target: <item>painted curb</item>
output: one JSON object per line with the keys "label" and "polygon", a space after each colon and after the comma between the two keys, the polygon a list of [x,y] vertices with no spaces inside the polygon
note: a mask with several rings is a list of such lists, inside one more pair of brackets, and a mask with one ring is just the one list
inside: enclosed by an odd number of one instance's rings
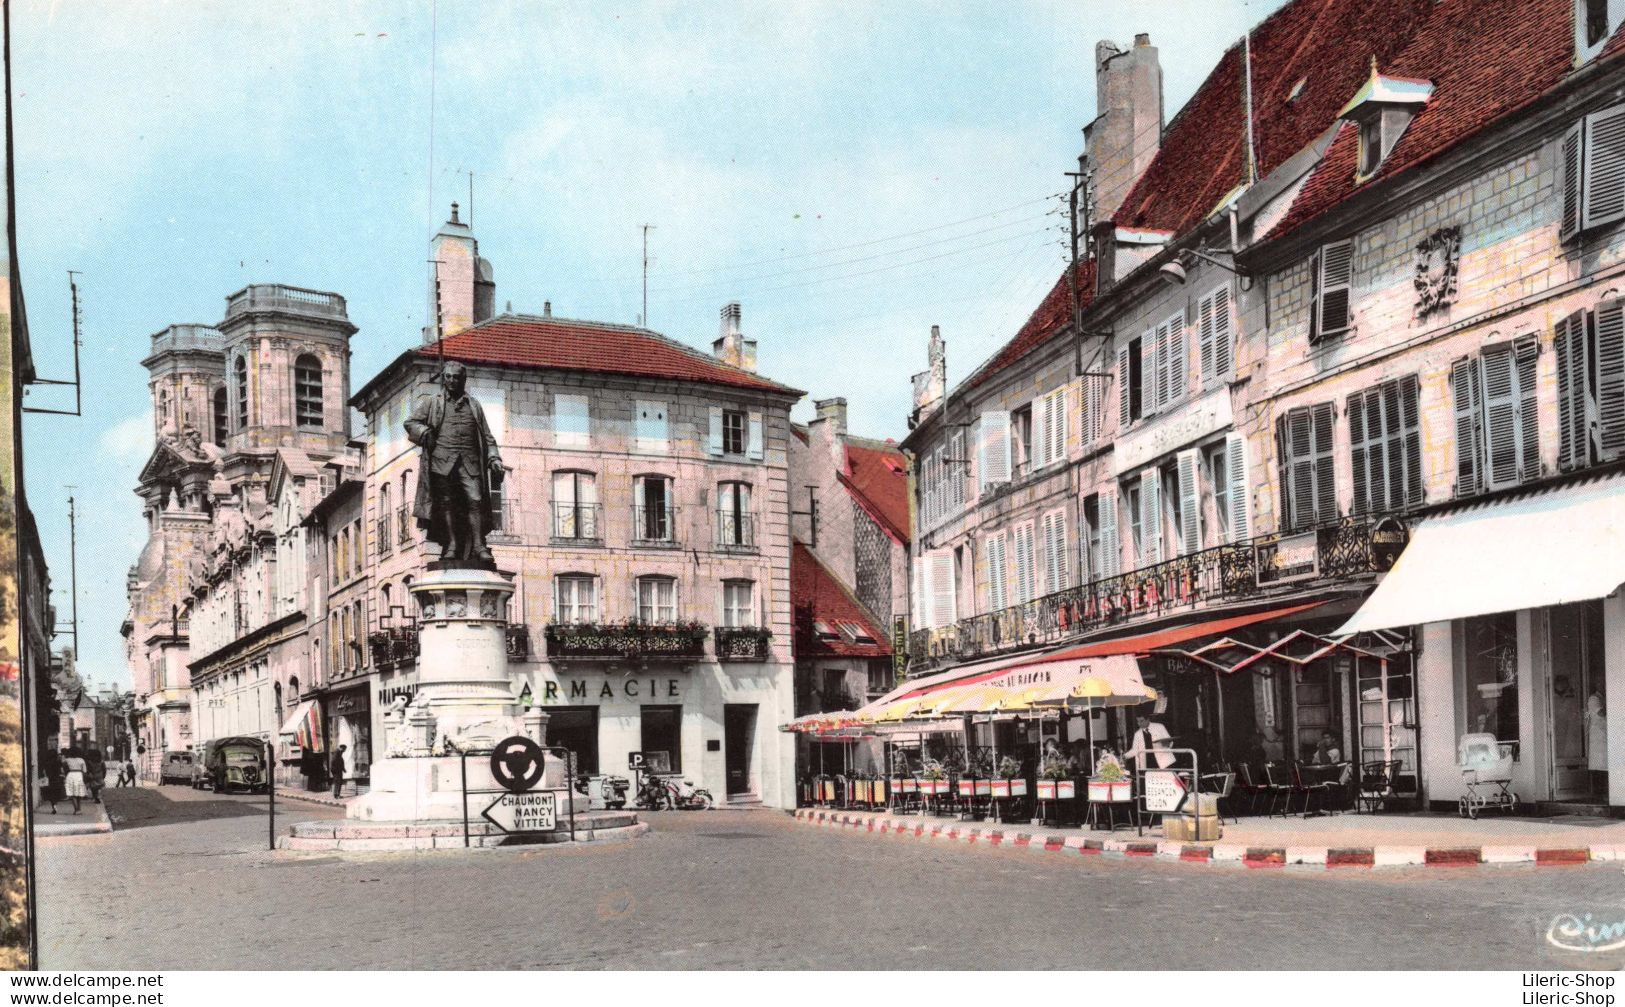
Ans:
{"label": "painted curb", "polygon": [[791,813],[793,820],[806,824],[847,825],[872,833],[955,841],[968,846],[997,847],[1076,856],[1153,859],[1193,864],[1239,866],[1265,869],[1291,866],[1327,869],[1401,867],[1461,867],[1508,864],[1528,864],[1554,867],[1625,861],[1625,845],[1538,847],[1509,845],[1427,847],[1403,845],[1345,847],[1339,846],[1250,846],[1234,843],[1196,844],[1152,838],[1122,839],[1012,831],[1002,826],[966,825],[859,816],[800,808]]}

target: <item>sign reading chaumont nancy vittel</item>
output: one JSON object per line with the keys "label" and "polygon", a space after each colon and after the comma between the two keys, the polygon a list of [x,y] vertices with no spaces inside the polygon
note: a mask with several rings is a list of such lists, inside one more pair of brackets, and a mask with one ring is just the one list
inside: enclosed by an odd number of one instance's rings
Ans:
{"label": "sign reading chaumont nancy vittel", "polygon": [[506,833],[544,832],[555,831],[557,824],[557,808],[556,793],[552,791],[503,794],[482,812],[482,816]]}

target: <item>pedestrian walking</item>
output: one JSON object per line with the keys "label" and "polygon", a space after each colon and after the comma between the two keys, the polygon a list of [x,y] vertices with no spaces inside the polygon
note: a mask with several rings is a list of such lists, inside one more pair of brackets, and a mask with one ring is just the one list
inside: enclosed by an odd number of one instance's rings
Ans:
{"label": "pedestrian walking", "polygon": [[56,752],[46,751],[43,756],[41,769],[45,780],[40,798],[51,805],[50,813],[57,813],[57,803],[64,799],[63,790],[63,770],[60,757]]}
{"label": "pedestrian walking", "polygon": [[135,787],[137,784],[135,763],[132,758],[127,758],[121,761],[121,776],[124,786]]}
{"label": "pedestrian walking", "polygon": [[334,798],[340,798],[344,781],[345,765],[344,755],[348,746],[340,744],[330,756],[328,768],[332,786],[332,794]]}
{"label": "pedestrian walking", "polygon": [[98,748],[92,747],[85,751],[84,756],[86,763],[86,773],[85,780],[88,793],[94,803],[100,803],[101,790],[105,787],[107,766],[104,755]]}
{"label": "pedestrian walking", "polygon": [[85,778],[87,769],[86,761],[75,747],[63,750],[64,787],[67,798],[72,800],[75,815],[82,811],[82,799],[88,795]]}

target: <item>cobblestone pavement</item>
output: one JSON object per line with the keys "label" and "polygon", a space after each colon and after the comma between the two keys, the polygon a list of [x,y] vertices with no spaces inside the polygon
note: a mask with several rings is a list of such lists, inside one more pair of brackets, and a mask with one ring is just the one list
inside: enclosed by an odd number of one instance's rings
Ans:
{"label": "cobblestone pavement", "polygon": [[[656,831],[641,840],[577,848],[360,855],[272,854],[265,850],[265,797],[227,797],[172,787],[114,793],[110,810],[125,821],[112,835],[48,839],[39,842],[41,965],[47,968],[1036,968],[1621,967],[1625,955],[1577,956],[1550,948],[1544,937],[1556,914],[1592,912],[1600,920],[1625,920],[1625,880],[1617,866],[1394,869],[1386,872],[1225,868],[952,847],[926,840],[888,839],[809,828],[775,812],[677,812],[646,816]],[[278,801],[290,821],[335,817],[335,809]]]}

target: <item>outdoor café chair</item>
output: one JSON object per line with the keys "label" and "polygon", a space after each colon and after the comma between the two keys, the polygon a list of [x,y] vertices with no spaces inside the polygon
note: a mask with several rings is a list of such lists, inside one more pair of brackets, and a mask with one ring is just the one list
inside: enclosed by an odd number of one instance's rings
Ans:
{"label": "outdoor caf\u00e9 chair", "polygon": [[1236,789],[1247,802],[1247,810],[1249,815],[1257,814],[1260,800],[1267,792],[1267,785],[1260,781],[1259,772],[1246,762],[1234,763],[1234,771],[1236,775]]}
{"label": "outdoor caf\u00e9 chair", "polygon": [[1356,812],[1363,803],[1368,813],[1374,813],[1378,805],[1385,805],[1394,795],[1394,780],[1401,765],[1398,760],[1366,762],[1362,764],[1355,800]]}
{"label": "outdoor caf\u00e9 chair", "polygon": [[1217,812],[1221,820],[1228,814],[1233,823],[1240,824],[1230,800],[1231,799],[1236,777],[1235,772],[1223,772],[1221,773],[1205,774],[1201,777],[1198,788],[1199,793],[1213,798]]}
{"label": "outdoor caf\u00e9 chair", "polygon": [[1294,761],[1292,765],[1295,787],[1303,793],[1303,815],[1307,817],[1311,812],[1311,808],[1318,801],[1317,813],[1331,814],[1330,799],[1335,793],[1339,785],[1337,780],[1330,775],[1333,770],[1340,776],[1344,767],[1340,765],[1313,765]]}
{"label": "outdoor caf\u00e9 chair", "polygon": [[1268,762],[1265,767],[1267,786],[1271,799],[1271,815],[1275,815],[1277,804],[1281,809],[1282,818],[1292,813],[1292,799],[1301,794],[1307,801],[1307,793],[1302,791],[1291,764],[1282,762]]}

